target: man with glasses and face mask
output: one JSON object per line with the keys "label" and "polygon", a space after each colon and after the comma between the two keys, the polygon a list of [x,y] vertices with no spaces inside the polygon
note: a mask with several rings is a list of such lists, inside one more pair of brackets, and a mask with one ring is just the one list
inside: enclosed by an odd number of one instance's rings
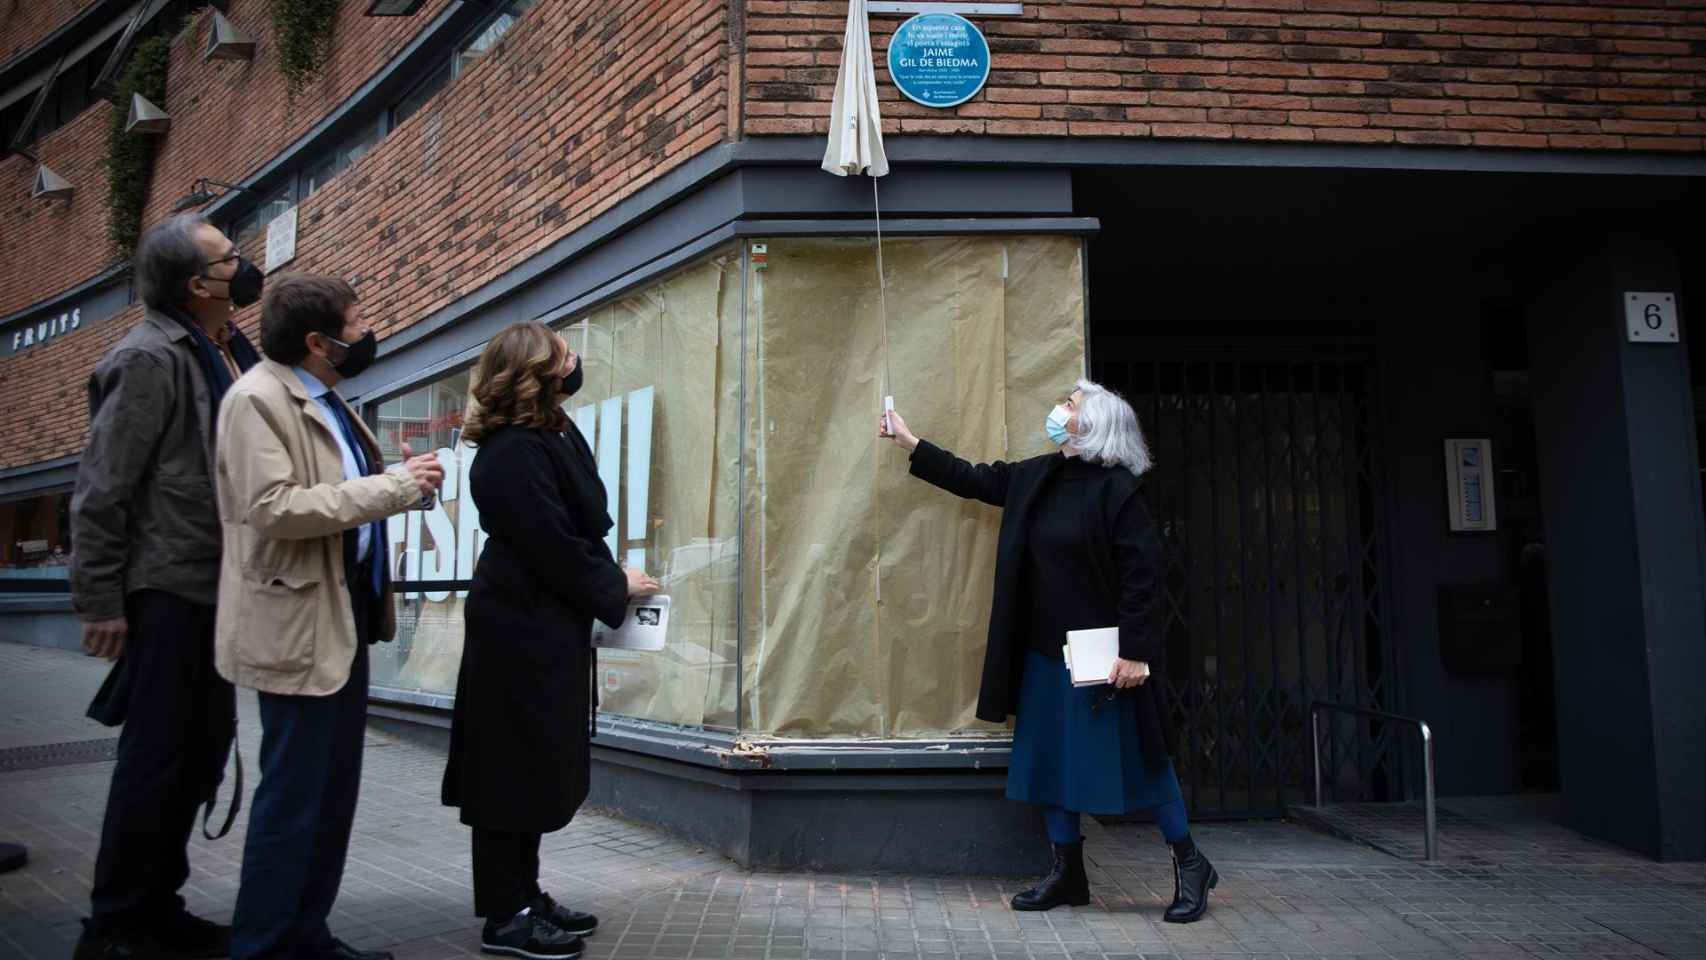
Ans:
{"label": "man with glasses and face mask", "polygon": [[213,669],[214,611],[222,545],[211,472],[218,405],[231,385],[259,356],[231,321],[232,311],[259,299],[263,278],[223,233],[197,213],[174,216],[147,231],[136,251],[132,272],[147,310],[142,321],[100,360],[89,382],[90,426],[72,501],[72,594],[87,653],[118,661],[89,712],[107,725],[123,724],[95,868],[90,917],[75,951],[76,960],[148,956],[225,957],[231,930],[187,913],[178,891],[190,876],[186,849],[197,806],[212,798],[221,777],[234,732],[235,692]]}
{"label": "man with glasses and face mask", "polygon": [[395,625],[384,520],[434,496],[444,474],[434,453],[414,457],[404,445],[405,463],[385,472],[376,439],[333,388],[366,369],[375,357],[376,339],[348,282],[332,277],[290,272],[273,278],[262,307],[261,340],[266,357],[233,386],[220,411],[216,484],[225,545],[216,628],[216,669],[237,685],[257,690],[262,727],[261,776],[250,815],[231,941],[232,960],[381,960],[390,954],[360,952],[332,936],[327,922],[340,885],[359,791],[368,688],[368,645],[391,640]]}

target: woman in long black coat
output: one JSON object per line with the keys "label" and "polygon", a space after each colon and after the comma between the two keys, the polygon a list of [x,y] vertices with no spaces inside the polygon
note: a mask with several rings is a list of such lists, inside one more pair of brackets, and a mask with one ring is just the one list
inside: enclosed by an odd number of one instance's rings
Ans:
{"label": "woman in long black coat", "polygon": [[579,357],[542,322],[512,324],[489,342],[474,371],[473,400],[462,436],[479,449],[469,474],[470,492],[488,538],[476,566],[465,609],[465,642],[457,686],[443,803],[461,808],[461,821],[471,827],[476,915],[484,918],[483,951],[546,960],[568,960],[582,953],[582,938],[597,929],[596,917],[558,905],[537,883],[541,834],[565,827],[588,793],[591,725],[593,721],[591,631],[594,618],[615,627],[623,620],[629,596],[657,591],[657,582],[641,571],[621,568],[603,540],[612,522],[590,447],[559,406],[583,381]]}
{"label": "woman in long black coat", "polygon": [[[1170,759],[1172,738],[1157,686],[1145,681],[1163,666],[1159,592],[1160,542],[1140,487],[1151,462],[1135,413],[1120,395],[1082,379],[1066,400],[1052,410],[1043,427],[1059,452],[1020,461],[974,465],[915,436],[893,411],[879,421],[879,432],[911,452],[911,474],[959,496],[1002,508],[988,641],[976,715],[991,723],[1016,718],[1006,796],[1042,807],[1055,865],[1041,883],[1011,900],[1016,910],[1042,910],[1090,902],[1082,855],[1081,813],[1120,814],[1151,810],[1174,855],[1175,896],[1163,919],[1189,923],[1202,917],[1218,875],[1190,838],[1183,798]],[[1119,654],[1106,685],[1074,688],[1062,656],[1067,631],[1118,626]]]}

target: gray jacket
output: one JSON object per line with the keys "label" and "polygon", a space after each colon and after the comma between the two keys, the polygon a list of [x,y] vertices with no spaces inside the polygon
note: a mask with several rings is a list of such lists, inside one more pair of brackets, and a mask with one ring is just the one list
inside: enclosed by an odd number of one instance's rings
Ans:
{"label": "gray jacket", "polygon": [[74,554],[70,575],[74,608],[85,622],[123,617],[126,594],[143,589],[161,589],[197,603],[215,604],[223,538],[209,464],[213,463],[210,394],[192,336],[178,321],[150,309],[136,326],[99,361],[88,384],[90,411],[88,442],[79,466],[71,507],[71,529]]}

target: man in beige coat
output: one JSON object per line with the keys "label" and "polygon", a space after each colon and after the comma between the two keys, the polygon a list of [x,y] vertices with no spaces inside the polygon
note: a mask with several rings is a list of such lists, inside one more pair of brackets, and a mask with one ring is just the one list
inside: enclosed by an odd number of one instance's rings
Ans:
{"label": "man in beige coat", "polygon": [[260,782],[252,806],[232,933],[232,959],[388,960],[389,954],[359,952],[333,937],[326,925],[341,879],[359,787],[367,700],[369,643],[391,640],[394,625],[384,518],[413,507],[434,494],[444,475],[434,455],[413,457],[387,473],[374,436],[331,388],[371,363],[376,344],[349,284],[336,278],[287,273],[269,281],[262,307],[261,344],[266,358],[233,384],[219,412],[216,480],[224,543],[216,625],[215,666],[230,682],[258,690],[263,733]]}

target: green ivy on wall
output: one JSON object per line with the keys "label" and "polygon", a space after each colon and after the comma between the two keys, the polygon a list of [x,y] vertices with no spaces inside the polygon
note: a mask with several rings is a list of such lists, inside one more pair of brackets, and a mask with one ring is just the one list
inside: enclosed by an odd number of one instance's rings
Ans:
{"label": "green ivy on wall", "polygon": [[132,254],[139,235],[143,210],[146,203],[158,138],[150,135],[127,133],[125,129],[133,93],[139,93],[164,110],[171,42],[170,36],[156,35],[137,44],[119,80],[107,138],[109,236],[118,257],[128,259]]}
{"label": "green ivy on wall", "polygon": [[278,68],[286,83],[287,96],[293,99],[319,71],[330,51],[334,25],[341,0],[270,0],[274,39],[277,46]]}

